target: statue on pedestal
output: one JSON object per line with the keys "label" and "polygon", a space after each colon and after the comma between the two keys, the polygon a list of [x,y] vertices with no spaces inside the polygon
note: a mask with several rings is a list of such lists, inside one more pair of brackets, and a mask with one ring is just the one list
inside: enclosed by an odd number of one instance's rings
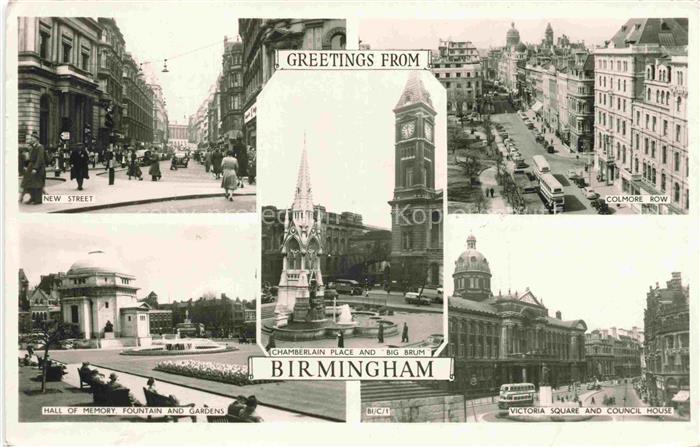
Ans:
{"label": "statue on pedestal", "polygon": [[540,385],[543,386],[550,386],[550,369],[545,365],[547,364],[543,364],[542,367],[542,372],[540,381]]}
{"label": "statue on pedestal", "polygon": [[105,325],[104,330],[105,333],[109,333],[113,332],[113,324],[108,320]]}

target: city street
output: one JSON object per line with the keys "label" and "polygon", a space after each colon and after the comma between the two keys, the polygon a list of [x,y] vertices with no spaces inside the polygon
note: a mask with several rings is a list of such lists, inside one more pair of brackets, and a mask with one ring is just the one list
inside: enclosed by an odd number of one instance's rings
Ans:
{"label": "city street", "polygon": [[187,168],[181,167],[176,170],[170,170],[170,160],[160,161],[160,167],[162,178],[156,182],[152,181],[148,173],[149,166],[142,166],[143,181],[133,178],[129,181],[126,169],[120,168],[116,170],[114,185],[109,185],[107,172],[102,168],[90,169],[90,178],[84,181],[83,191],[77,191],[77,183],[70,179],[70,172],[63,173],[57,180],[52,170],[47,172],[48,177],[45,189],[47,195],[65,196],[73,194],[94,196],[93,202],[70,203],[50,203],[46,201],[41,205],[20,204],[20,209],[25,212],[78,212],[127,213],[181,213],[254,212],[256,203],[256,185],[249,185],[244,178],[243,188],[236,189],[233,202],[225,199],[220,179],[215,179],[211,173],[207,173],[202,165],[191,159]]}
{"label": "city street", "polygon": [[[572,181],[567,178],[567,171],[573,169],[581,174],[589,175],[583,171],[587,158],[583,154],[577,159],[576,155],[569,152],[562,146],[557,147],[558,152],[549,155],[543,146],[536,142],[533,132],[527,128],[522,119],[515,113],[492,115],[492,122],[502,124],[509,137],[512,139],[528,165],[528,169],[535,169],[532,159],[533,155],[541,155],[545,157],[555,178],[562,184],[565,195],[565,213],[578,214],[595,214],[596,210],[591,205],[590,200],[586,199],[582,192]],[[547,140],[553,137],[548,135]],[[590,183],[587,176],[586,181]]]}
{"label": "city street", "polygon": [[[601,390],[593,391],[582,388],[579,392],[584,407],[604,407],[603,400],[607,397],[615,397],[614,407],[647,407],[637,396],[632,385],[621,380],[616,384],[612,383],[602,384]],[[498,395],[492,398],[478,399],[467,403],[468,420],[482,422],[514,422],[501,416],[497,405]],[[553,391],[554,407],[558,404],[566,406],[576,405],[572,401],[574,394],[567,386],[563,386]],[[656,420],[647,416],[613,416],[605,415],[592,417],[590,421],[625,421]],[[558,402],[556,398],[564,398],[565,402]],[[543,419],[542,422],[551,422]],[[538,405],[537,400],[534,405]]]}

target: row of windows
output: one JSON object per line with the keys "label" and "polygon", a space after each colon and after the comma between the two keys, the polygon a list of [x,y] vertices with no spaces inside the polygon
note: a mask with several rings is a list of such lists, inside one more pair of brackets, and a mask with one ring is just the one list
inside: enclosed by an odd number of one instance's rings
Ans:
{"label": "row of windows", "polygon": [[[662,82],[671,83],[672,79],[672,70],[670,66],[659,66],[658,71],[654,65],[652,65],[647,67],[646,72],[646,79],[649,80],[654,81],[654,80]],[[684,86],[683,70],[676,70],[676,74],[675,78],[679,86]]]}
{"label": "row of windows", "polygon": [[[444,85],[446,89],[454,88],[457,89],[462,89],[466,88],[471,89],[472,85],[471,81],[463,82],[444,82],[443,80],[443,85]],[[480,83],[476,81],[473,85],[473,86],[476,90],[480,88]],[[477,92],[472,92],[472,96],[473,95]]]}
{"label": "row of windows", "polygon": [[[655,95],[655,104],[669,106],[671,105],[670,92],[659,89],[654,89]],[[681,96],[678,96],[675,101],[675,106],[676,112],[681,112],[682,105],[683,101]],[[651,104],[653,96],[652,90],[649,86],[646,91],[646,101]]]}
{"label": "row of windows", "polygon": [[490,290],[490,278],[461,277],[459,278],[455,278],[455,289],[459,290],[467,288],[469,289],[484,290]]}
{"label": "row of windows", "polygon": [[[598,84],[600,87],[607,88],[608,84],[611,89],[615,87],[613,81],[613,77],[607,77],[601,75],[598,80]],[[617,78],[617,91],[626,92],[627,83],[625,79],[621,79]]]}
{"label": "row of windows", "polygon": [[608,70],[620,72],[628,72],[628,61],[624,60],[618,60],[616,61],[612,58],[607,59],[605,58],[598,58],[598,68],[604,70]]}

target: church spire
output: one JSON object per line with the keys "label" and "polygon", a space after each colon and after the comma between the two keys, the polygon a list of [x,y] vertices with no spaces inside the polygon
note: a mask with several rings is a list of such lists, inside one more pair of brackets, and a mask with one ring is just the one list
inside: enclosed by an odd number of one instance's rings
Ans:
{"label": "church spire", "polygon": [[302,152],[297,181],[294,200],[292,206],[292,210],[299,211],[313,211],[313,201],[311,184],[306,147],[306,136],[304,133],[304,146]]}

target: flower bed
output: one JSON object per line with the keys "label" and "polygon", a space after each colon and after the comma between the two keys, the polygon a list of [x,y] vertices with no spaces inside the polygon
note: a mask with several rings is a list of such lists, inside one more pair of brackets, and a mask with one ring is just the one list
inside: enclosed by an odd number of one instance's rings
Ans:
{"label": "flower bed", "polygon": [[249,378],[247,367],[242,365],[200,361],[192,360],[166,360],[157,363],[154,369],[160,371],[187,376],[203,379],[210,380],[242,386],[263,383],[266,381],[254,381]]}

